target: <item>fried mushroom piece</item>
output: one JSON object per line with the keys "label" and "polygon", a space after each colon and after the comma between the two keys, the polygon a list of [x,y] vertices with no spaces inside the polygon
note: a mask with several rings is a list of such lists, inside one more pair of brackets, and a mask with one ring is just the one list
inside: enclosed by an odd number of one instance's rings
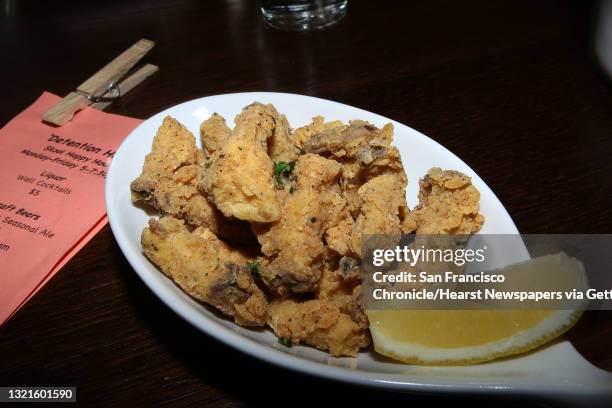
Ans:
{"label": "fried mushroom piece", "polygon": [[173,179],[175,172],[184,166],[195,165],[198,161],[198,150],[195,144],[195,139],[191,133],[177,121],[170,117],[165,117],[153,140],[152,151],[146,156],[141,175],[131,183],[132,202],[143,202],[157,208],[154,192],[160,182]]}
{"label": "fried mushroom piece", "polygon": [[320,299],[298,302],[294,300],[285,300],[272,302],[270,306],[268,323],[278,337],[285,339],[294,344],[304,343],[329,352],[333,356],[356,356],[359,350],[369,345],[370,339],[367,329],[362,328],[331,301]]}
{"label": "fried mushroom piece", "polygon": [[362,280],[362,274],[359,263],[356,259],[349,257],[342,257],[335,267],[329,267],[324,268],[315,293],[317,298],[331,301],[339,308],[341,312],[350,316],[352,320],[358,324],[360,328],[368,329],[368,320],[361,306]]}
{"label": "fried mushroom piece", "polygon": [[[356,218],[359,213],[359,209],[362,203],[359,194],[360,187],[373,178],[384,173],[395,173],[399,179],[403,180],[405,189],[407,180],[399,151],[396,147],[390,145],[391,139],[373,138],[368,144],[360,146],[349,155],[340,159],[343,164],[343,177],[341,181],[343,193],[347,200],[351,214]],[[391,136],[392,134],[391,126],[387,130]],[[407,205],[405,211],[408,211]]]}
{"label": "fried mushroom piece", "polygon": [[164,217],[159,220],[151,219],[141,235],[141,242],[144,253],[165,274],[176,282],[184,291],[197,300],[212,305],[226,315],[233,317],[237,324],[248,326],[263,326],[267,318],[267,301],[263,293],[256,284],[246,264],[252,257],[222,242],[208,228],[200,227],[192,232],[185,225],[183,221],[170,217]]}
{"label": "fried mushroom piece", "polygon": [[166,117],[153,140],[152,151],[146,156],[141,175],[131,183],[132,201],[144,203],[160,211],[162,215],[167,215],[184,220],[193,227],[205,226],[211,229],[214,233],[231,242],[244,243],[248,242],[252,237],[249,226],[235,220],[227,219],[201,194],[197,187],[197,177],[204,162],[203,152],[196,147],[194,137],[186,128],[173,118]]}
{"label": "fried mushroom piece", "polygon": [[421,234],[469,234],[479,231],[484,221],[484,216],[479,213],[480,192],[472,185],[470,177],[457,171],[445,170],[438,168],[431,168],[425,177],[420,180],[419,205],[410,213],[409,217],[417,226],[416,233]]}
{"label": "fried mushroom piece", "polygon": [[354,219],[358,216],[361,203],[358,191],[361,186],[374,177],[385,172],[395,172],[405,176],[399,150],[391,145],[393,138],[393,127],[390,123],[380,129],[365,121],[355,120],[349,122],[349,126],[336,126],[323,131],[309,138],[303,147],[304,151],[320,154],[334,159],[343,164],[343,172],[341,183],[343,193],[348,203],[348,208]]}
{"label": "fried mushroom piece", "polygon": [[[215,209],[198,190],[196,184],[197,176],[200,166],[196,164],[179,167],[170,178],[164,178],[159,181],[156,186],[149,194],[152,199],[149,203],[165,215],[170,215],[184,220],[194,227],[201,226],[206,226],[218,232],[218,225],[223,222],[219,214]],[[136,187],[136,181],[133,185],[133,191]]]}
{"label": "fried mushroom piece", "polygon": [[229,137],[231,133],[231,129],[227,125],[225,119],[220,115],[214,112],[213,115],[202,123],[200,127],[200,135],[202,146],[208,157],[209,157],[217,150],[221,148],[221,147]]}
{"label": "fried mushroom piece", "polygon": [[337,221],[328,228],[325,233],[325,241],[327,244],[328,248],[343,256],[347,255],[352,256],[357,256],[357,253],[353,249],[351,241],[351,236],[355,222],[349,211],[347,202],[347,206],[338,214]]}
{"label": "fried mushroom piece", "polygon": [[355,157],[360,150],[373,143],[387,146],[391,144],[393,133],[393,126],[388,123],[382,130],[365,121],[358,120],[349,121],[349,126],[333,126],[312,136],[303,144],[302,148],[305,152],[326,155],[332,155],[337,158],[346,157]]}
{"label": "fried mushroom piece", "polygon": [[280,207],[276,193],[273,175],[273,164],[268,153],[268,141],[276,132],[276,120],[266,107],[260,104],[253,104],[246,107],[235,119],[236,125],[231,135],[220,149],[216,150],[204,166],[199,177],[198,186],[225,216],[252,222],[271,222],[280,219]]}
{"label": "fried mushroom piece", "polygon": [[358,191],[360,202],[359,214],[352,229],[351,238],[351,246],[356,254],[361,254],[362,239],[364,235],[378,235],[399,236],[409,233],[415,228],[408,215],[405,194],[407,180],[403,173],[389,172],[375,177],[365,183]]}
{"label": "fried mushroom piece", "polygon": [[405,198],[405,190],[407,182],[399,150],[391,144],[393,137],[393,127],[390,123],[379,129],[367,122],[356,120],[349,122],[349,126],[334,126],[314,135],[310,135],[302,146],[305,151],[319,154],[333,159],[342,164],[343,170],[340,182],[343,195],[347,202],[347,209],[340,218],[339,222],[326,232],[326,239],[330,247],[341,255],[359,256],[361,252],[361,235],[366,234],[404,234],[413,231],[416,227],[413,221],[407,217],[409,211]]}
{"label": "fried mushroom piece", "polygon": [[271,137],[268,140],[267,147],[270,158],[275,162],[284,162],[288,163],[296,160],[298,155],[299,150],[295,145],[291,135],[291,130],[286,116],[278,112],[272,104],[266,104],[255,103],[251,105],[254,109],[258,109],[263,115],[267,115],[273,120],[274,126]]}
{"label": "fried mushroom piece", "polygon": [[278,221],[268,224],[252,224],[252,229],[261,245],[261,250],[271,261],[260,273],[265,284],[278,295],[285,296],[290,292],[299,293],[312,291],[320,277],[320,271],[324,258],[325,245],[322,238],[329,226],[337,224],[337,217],[347,205],[341,194],[338,182],[341,173],[341,164],[311,153],[299,157],[292,174],[296,177],[296,189],[291,193],[285,189],[280,192],[281,202],[281,216]]}
{"label": "fried mushroom piece", "polygon": [[340,121],[325,122],[324,116],[317,116],[313,117],[311,123],[299,128],[295,129],[292,135],[294,144],[303,150],[304,145],[308,143],[313,136],[322,132],[329,129],[338,128],[342,127],[345,128],[347,127]]}

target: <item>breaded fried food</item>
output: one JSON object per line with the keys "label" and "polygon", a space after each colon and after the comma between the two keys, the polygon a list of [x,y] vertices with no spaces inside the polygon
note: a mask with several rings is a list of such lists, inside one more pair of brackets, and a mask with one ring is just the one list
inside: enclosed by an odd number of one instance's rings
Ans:
{"label": "breaded fried food", "polygon": [[406,204],[405,191],[407,181],[403,173],[387,172],[373,178],[359,188],[358,192],[361,203],[358,216],[353,227],[351,235],[351,246],[356,253],[361,254],[362,236],[367,235],[382,234],[392,236],[399,236],[412,232],[414,228],[414,224],[408,216],[409,212]]}
{"label": "breaded fried food", "polygon": [[[183,219],[193,226],[207,226],[217,231],[217,225],[221,220],[217,219],[217,211],[205,198],[198,190],[196,184],[197,176],[200,166],[196,164],[179,167],[170,178],[162,178],[150,193],[151,200],[147,202],[164,214]],[[138,188],[135,180],[133,190]]]}
{"label": "breaded fried food", "polygon": [[196,188],[196,178],[199,167],[203,161],[202,152],[197,149],[193,135],[182,125],[172,117],[166,117],[153,140],[152,151],[146,156],[141,175],[131,183],[132,202],[143,202],[161,211],[162,213],[185,219],[190,224],[196,226],[204,225],[215,229],[217,224],[215,208],[209,204]]}
{"label": "breaded fried food", "polygon": [[236,323],[247,326],[260,326],[266,323],[267,309],[267,302],[263,293],[256,284],[247,265],[252,256],[233,248],[219,240],[208,228],[200,227],[192,232],[186,227],[183,221],[170,217],[164,217],[159,220],[151,219],[148,227],[142,232],[141,243],[145,255],[188,294],[198,300],[213,306],[226,315],[233,317]]}
{"label": "breaded fried food", "polygon": [[132,202],[142,202],[160,211],[162,215],[166,215],[185,220],[189,224],[194,227],[203,226],[209,228],[216,234],[232,242],[245,243],[252,237],[249,233],[250,227],[235,220],[230,220],[225,217],[201,194],[197,187],[197,176],[204,163],[204,153],[196,147],[194,137],[186,128],[173,118],[166,116],[153,141],[152,150],[146,157],[141,175],[131,183]]}
{"label": "breaded fried food", "polygon": [[[152,219],[140,238],[145,255],[190,296],[217,309],[243,326],[270,326],[276,335],[288,342],[313,346],[336,356],[354,356],[370,343],[368,318],[363,310],[367,282],[362,269],[362,242],[366,235],[376,235],[376,247],[395,247],[402,235],[417,231],[413,244],[444,248],[463,245],[461,239],[448,235],[449,240],[441,239],[440,234],[466,234],[478,231],[485,220],[479,212],[479,194],[465,174],[433,168],[420,182],[419,204],[412,212],[408,208],[405,195],[408,181],[398,148],[392,146],[393,126],[388,124],[380,128],[362,120],[325,122],[322,116],[313,117],[311,123],[292,131],[286,117],[272,106],[255,102],[245,107],[234,119],[235,126],[232,130],[221,115],[214,114],[199,127],[203,150],[197,150],[194,136],[172,118],[166,118],[155,137],[152,152],[147,156],[141,176],[132,183],[133,200],[155,206],[164,216],[158,221]],[[424,263],[397,265],[402,270],[439,272],[433,266]],[[250,237],[257,246],[247,250],[235,244]],[[453,265],[440,265],[444,271],[462,272]]]}
{"label": "breaded fried food", "polygon": [[325,231],[325,241],[329,249],[336,252],[338,255],[345,256],[347,255],[352,256],[357,256],[358,252],[354,251],[351,241],[351,236],[355,222],[355,221],[349,211],[348,202],[346,207],[341,210],[336,218],[336,221],[330,223],[330,227]]}
{"label": "breaded fried food", "polygon": [[220,237],[228,242],[239,244],[251,244],[256,242],[248,223],[235,219],[228,219],[211,204],[197,188],[197,178],[202,166],[199,164],[181,167],[177,170],[172,179],[161,181],[154,192],[156,206],[164,215],[168,215],[185,220],[190,225],[194,227],[204,226]]}
{"label": "breaded fried food", "polygon": [[207,157],[210,157],[215,151],[219,150],[229,137],[231,133],[231,129],[227,125],[225,119],[220,115],[214,112],[213,115],[202,123],[200,127],[200,135],[202,146]]}
{"label": "breaded fried food", "polygon": [[354,120],[349,122],[349,126],[335,126],[312,136],[303,145],[304,151],[314,153],[333,158],[343,164],[343,172],[341,183],[343,193],[348,202],[349,210],[354,218],[358,217],[359,208],[361,204],[358,193],[358,189],[371,178],[384,172],[393,171],[405,175],[399,151],[391,145],[393,138],[393,127],[390,123],[380,129],[365,121]]}
{"label": "breaded fried food", "polygon": [[270,224],[253,224],[252,228],[261,246],[261,252],[270,259],[269,265],[262,269],[261,276],[264,282],[278,295],[283,296],[290,292],[301,293],[311,291],[319,280],[325,247],[322,237],[331,224],[335,225],[337,216],[345,207],[347,202],[342,198],[338,182],[342,168],[339,163],[313,154],[307,154],[299,157],[293,172],[296,179],[296,186],[294,192],[283,190],[281,204],[281,215],[279,220]]}
{"label": "breaded fried food", "polygon": [[296,160],[298,155],[299,150],[296,146],[291,135],[291,130],[286,116],[278,112],[272,104],[266,104],[255,103],[250,105],[252,113],[256,112],[260,115],[265,115],[270,117],[274,124],[271,137],[267,140],[267,146],[268,154],[274,162],[284,162],[288,163]]}
{"label": "breaded fried food", "polygon": [[236,118],[236,125],[231,135],[222,147],[214,152],[210,159],[206,162],[199,178],[199,187],[225,216],[253,222],[270,222],[278,220],[281,214],[273,177],[273,164],[267,152],[268,147],[267,143],[274,133],[276,126],[276,121],[261,104],[253,104],[246,107]]}
{"label": "breaded fried food", "polygon": [[303,145],[303,150],[332,158],[343,164],[343,174],[340,182],[343,195],[347,201],[347,212],[343,213],[339,223],[327,232],[326,237],[329,246],[341,255],[359,255],[361,251],[361,234],[398,234],[411,232],[415,227],[413,222],[407,218],[409,211],[405,198],[405,191],[407,180],[400,157],[399,150],[391,145],[393,137],[393,127],[390,123],[380,129],[365,121],[354,120],[349,122],[349,126],[333,126],[317,134],[309,136]]}
{"label": "breaded fried food", "polygon": [[302,147],[305,152],[326,155],[332,155],[337,158],[346,157],[355,157],[360,150],[371,144],[388,145],[391,143],[393,135],[393,127],[390,123],[379,129],[366,121],[358,120],[349,121],[349,126],[333,126],[321,132],[315,134],[306,141]]}
{"label": "breaded fried food", "polygon": [[173,179],[175,172],[182,167],[196,164],[201,158],[195,143],[195,138],[185,127],[173,118],[168,116],[164,119],[153,140],[152,151],[146,156],[141,175],[131,183],[132,201],[137,202],[141,201],[157,208],[157,202],[154,196],[154,192],[160,182]]}
{"label": "breaded fried food", "polygon": [[362,273],[359,262],[355,259],[350,257],[344,257],[339,260],[338,265],[334,268],[330,268],[327,264],[323,271],[315,293],[318,299],[324,299],[332,302],[339,308],[341,312],[347,315],[362,328],[368,328],[368,320],[362,308],[361,301],[362,285]]}
{"label": "breaded fried food", "polygon": [[313,136],[322,132],[325,130],[342,127],[346,128],[343,122],[338,120],[329,122],[325,122],[324,116],[315,116],[310,123],[302,127],[298,128],[294,130],[292,136],[294,144],[300,148],[303,148],[305,144],[309,142],[309,141]]}
{"label": "breaded fried food", "polygon": [[304,343],[329,352],[332,356],[356,356],[359,350],[370,343],[370,338],[367,329],[362,328],[332,302],[327,300],[317,299],[299,303],[293,300],[274,301],[270,305],[269,318],[268,323],[276,335],[295,344]]}
{"label": "breaded fried food", "polygon": [[480,230],[484,221],[483,215],[479,213],[480,192],[472,185],[470,177],[457,171],[431,168],[425,177],[420,180],[419,205],[410,213],[410,217],[417,226],[416,233],[421,234],[470,234]]}

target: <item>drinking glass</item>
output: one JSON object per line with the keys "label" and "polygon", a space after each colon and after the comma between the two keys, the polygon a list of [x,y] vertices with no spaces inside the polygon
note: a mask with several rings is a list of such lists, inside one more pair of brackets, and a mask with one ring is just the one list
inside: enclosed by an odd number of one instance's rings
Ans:
{"label": "drinking glass", "polygon": [[270,26],[282,30],[301,31],[315,29],[321,29],[329,27],[335,24],[343,18],[346,14],[348,0],[260,0],[260,5],[261,11],[266,22]]}

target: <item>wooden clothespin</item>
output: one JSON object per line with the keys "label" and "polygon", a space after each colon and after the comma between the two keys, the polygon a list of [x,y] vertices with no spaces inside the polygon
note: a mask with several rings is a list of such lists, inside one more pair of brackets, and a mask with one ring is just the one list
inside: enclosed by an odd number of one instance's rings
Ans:
{"label": "wooden clothespin", "polygon": [[135,87],[158,70],[157,66],[150,64],[146,64],[127,77],[123,78],[128,72],[156,43],[146,39],[141,39],[83,83],[77,87],[76,92],[71,92],[60,102],[43,113],[42,120],[49,123],[61,126],[71,120],[77,111],[89,106],[99,109],[104,109],[115,100]]}

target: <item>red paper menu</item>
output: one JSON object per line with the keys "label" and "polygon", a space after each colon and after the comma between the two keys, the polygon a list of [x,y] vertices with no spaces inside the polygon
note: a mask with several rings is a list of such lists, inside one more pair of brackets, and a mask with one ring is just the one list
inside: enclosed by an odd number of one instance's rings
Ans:
{"label": "red paper menu", "polygon": [[111,114],[88,108],[78,113],[72,121],[59,128],[41,123],[42,113],[61,99],[45,91],[35,103],[18,115],[0,130],[0,173],[2,180],[0,191],[0,325],[4,322],[32,296],[107,223],[104,199],[104,183],[108,165],[120,143],[142,120]]}

